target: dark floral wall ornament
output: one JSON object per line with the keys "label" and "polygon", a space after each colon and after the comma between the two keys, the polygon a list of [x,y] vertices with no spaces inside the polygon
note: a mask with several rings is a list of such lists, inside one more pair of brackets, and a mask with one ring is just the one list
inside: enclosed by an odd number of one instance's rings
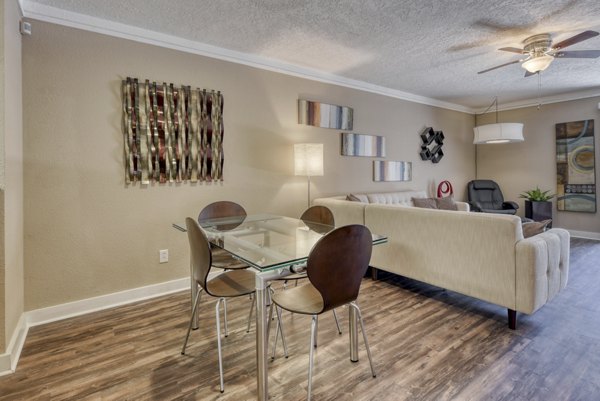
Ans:
{"label": "dark floral wall ornament", "polygon": [[223,97],[221,93],[210,90],[193,89],[189,86],[177,87],[171,84],[151,82],[147,79],[143,82],[128,77],[122,84],[123,129],[124,141],[125,179],[126,184],[138,182],[145,183],[156,182],[160,183],[190,181],[222,181],[224,157],[223,152]]}
{"label": "dark floral wall ornament", "polygon": [[420,156],[422,160],[429,160],[433,163],[437,163],[441,160],[444,155],[442,150],[444,135],[442,131],[436,131],[431,127],[426,127],[421,130],[420,135],[422,143],[421,145]]}

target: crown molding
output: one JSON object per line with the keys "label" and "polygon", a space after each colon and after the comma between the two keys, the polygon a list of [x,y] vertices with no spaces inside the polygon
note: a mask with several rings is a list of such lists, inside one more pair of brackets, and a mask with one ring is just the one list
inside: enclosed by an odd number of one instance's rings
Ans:
{"label": "crown molding", "polygon": [[[474,108],[410,93],[340,76],[255,55],[236,51],[132,26],[65,10],[37,3],[31,0],[18,0],[19,6],[24,17],[102,34],[212,58],[283,74],[372,93],[416,103],[472,114],[481,114],[486,108]],[[537,106],[541,99],[541,104],[548,104],[600,96],[600,87],[594,89],[572,92],[544,97],[540,99],[526,99],[502,104],[497,110],[502,111]]]}
{"label": "crown molding", "polygon": [[451,110],[472,114],[475,110],[465,106],[426,97],[332,74],[271,59],[250,54],[226,49],[182,38],[132,26],[36,3],[30,0],[19,0],[24,16],[28,18],[84,30],[153,45],[222,60],[279,73],[320,82],[327,83],[408,101]]}
{"label": "crown molding", "polygon": [[[583,99],[595,97],[600,97],[600,86],[592,89],[547,96],[545,97],[533,99],[528,99],[500,104],[497,111],[505,111],[530,107],[537,107],[540,103],[542,107],[547,104],[557,103]],[[475,110],[476,114],[482,114],[487,108],[482,108]],[[488,112],[491,113],[495,112],[495,109]]]}

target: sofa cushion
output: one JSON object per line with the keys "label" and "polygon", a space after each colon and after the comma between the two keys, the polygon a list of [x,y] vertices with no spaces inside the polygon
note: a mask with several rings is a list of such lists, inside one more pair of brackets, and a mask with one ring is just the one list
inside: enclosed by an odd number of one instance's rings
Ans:
{"label": "sofa cushion", "polygon": [[457,205],[452,196],[448,196],[450,197],[435,198],[435,201],[438,209],[445,210],[458,210],[458,209]]}
{"label": "sofa cushion", "polygon": [[528,238],[541,233],[545,231],[547,226],[553,221],[549,219],[539,222],[526,222],[522,224],[523,234],[524,238]]}
{"label": "sofa cushion", "polygon": [[427,196],[426,191],[397,191],[399,192],[379,193],[371,193],[366,195],[370,204],[376,204],[399,205],[404,206],[414,206],[412,202],[412,198],[426,198]]}
{"label": "sofa cushion", "polygon": [[357,194],[359,195],[352,194],[348,194],[346,198],[347,201],[352,201],[357,202],[368,203],[368,199],[367,199],[366,195]]}
{"label": "sofa cushion", "polygon": [[424,208],[434,209],[438,209],[438,207],[435,199],[433,198],[412,198],[412,201],[415,207]]}

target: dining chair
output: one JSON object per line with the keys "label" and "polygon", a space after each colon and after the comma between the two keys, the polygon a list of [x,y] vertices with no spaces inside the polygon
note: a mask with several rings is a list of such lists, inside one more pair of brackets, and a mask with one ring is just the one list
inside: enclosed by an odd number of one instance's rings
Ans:
{"label": "dining chair", "polygon": [[359,292],[362,279],[368,267],[372,250],[372,235],[367,227],[360,225],[348,225],[336,229],[327,234],[318,241],[310,252],[307,263],[307,274],[309,282],[304,285],[276,292],[272,296],[273,303],[282,308],[292,312],[311,316],[311,334],[309,352],[308,399],[311,400],[314,352],[318,320],[318,316],[323,313],[346,304],[355,310],[361,330],[370,365],[372,376],[376,377],[361,312],[356,302]]}
{"label": "dining chair", "polygon": [[[241,220],[247,216],[245,209],[240,205],[234,202],[228,201],[218,201],[210,204],[202,209],[198,216],[198,221],[201,225],[203,221],[213,219],[231,217],[239,217]],[[234,258],[224,250],[216,247],[211,246],[213,254],[213,267],[229,270],[242,269],[248,268],[248,265]],[[232,223],[220,225],[219,230],[231,230],[237,227],[240,223],[232,222]]]}
{"label": "dining chair", "polygon": [[[192,315],[188,327],[181,354],[185,354],[185,352],[193,322],[198,306],[202,290],[212,297],[218,298],[215,308],[220,384],[220,391],[224,392],[223,367],[221,341],[220,314],[220,305],[227,299],[255,293],[255,274],[249,270],[228,270],[209,280],[208,279],[212,264],[212,253],[209,241],[196,220],[187,217],[186,224],[191,254],[192,278],[200,288],[194,300]],[[225,335],[227,336],[227,327],[225,322]]]}
{"label": "dining chair", "polygon": [[[303,212],[300,218],[308,228],[314,231],[324,234],[329,231],[335,226],[335,221],[334,216],[330,209],[324,206],[317,205],[310,207]],[[288,281],[294,281],[297,287],[299,280],[306,279],[307,275],[305,271],[298,273],[294,273],[278,280],[284,280],[284,288],[287,288]],[[281,314],[279,310],[276,311],[278,319],[275,338],[273,346],[271,360],[275,359],[276,347],[279,333],[283,333],[284,329],[279,325],[283,324],[281,320]],[[338,332],[338,334],[342,334],[335,308],[332,311]],[[282,340],[284,347],[284,353],[287,358],[287,351],[285,342],[285,338],[282,334]],[[273,312],[270,310],[269,315],[271,320]]]}
{"label": "dining chair", "polygon": [[[244,208],[237,203],[230,201],[216,201],[204,207],[199,214],[197,219],[200,224],[207,220],[231,217],[234,221],[219,225],[219,230],[232,230],[239,226],[247,214]],[[248,265],[235,258],[228,252],[211,244],[212,258],[212,266],[226,270],[248,269]],[[247,324],[247,332],[249,332],[252,320],[253,309],[255,305],[253,301],[250,307]],[[225,313],[225,326],[227,329],[227,304],[225,301],[223,306]],[[237,222],[235,218],[240,218]]]}

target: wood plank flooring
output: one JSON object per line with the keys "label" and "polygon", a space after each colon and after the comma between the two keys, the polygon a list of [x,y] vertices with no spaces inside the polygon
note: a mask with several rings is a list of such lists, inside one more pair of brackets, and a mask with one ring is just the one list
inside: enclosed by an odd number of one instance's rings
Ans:
{"label": "wood plank flooring", "polygon": [[[372,379],[361,339],[359,363],[351,363],[348,356],[347,309],[338,311],[345,335],[338,335],[330,312],[320,319],[312,398],[322,400],[600,400],[600,242],[573,238],[570,276],[567,288],[555,299],[532,316],[519,314],[517,331],[508,330],[505,309],[435,287],[382,272],[379,281],[365,279],[359,298],[378,375]],[[215,301],[207,297],[201,303],[201,328],[191,333],[187,355],[181,356],[180,349],[188,320],[189,300],[187,291],[172,295],[31,328],[16,373],[0,378],[0,400],[251,400],[256,398],[254,327],[246,334],[248,298],[229,301],[229,337],[224,339],[225,394],[219,392],[214,313]],[[276,360],[269,364],[270,400],[304,400],[306,393],[310,321],[307,317],[285,313],[284,320],[290,355],[286,360],[279,345]]]}

